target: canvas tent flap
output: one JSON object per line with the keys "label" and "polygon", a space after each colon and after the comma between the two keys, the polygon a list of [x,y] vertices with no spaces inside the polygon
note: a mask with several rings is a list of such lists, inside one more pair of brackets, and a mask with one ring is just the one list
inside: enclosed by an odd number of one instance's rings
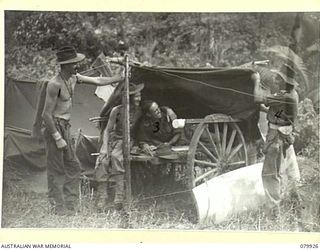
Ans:
{"label": "canvas tent flap", "polygon": [[96,156],[90,154],[99,152],[99,136],[86,136],[81,133],[77,136],[76,149],[75,148],[77,157],[79,160],[81,168],[83,171],[92,170],[94,169],[96,160]]}
{"label": "canvas tent flap", "polygon": [[[249,69],[231,68],[216,68],[212,69],[204,68],[200,69],[186,68],[171,68],[140,66],[133,64],[131,70],[131,74],[130,81],[136,84],[140,83],[144,83],[145,87],[142,91],[142,99],[147,99],[156,101],[161,106],[168,106],[173,109],[179,118],[203,118],[209,114],[220,113],[230,115],[234,118],[238,118],[242,121],[239,125],[247,141],[254,141],[260,139],[260,134],[258,126],[259,116],[259,105],[254,102],[254,82],[251,76],[255,72]],[[105,107],[105,112],[106,116],[114,106],[119,104],[121,85],[118,85]]]}
{"label": "canvas tent flap", "polygon": [[[36,83],[34,82],[32,83],[20,81],[19,82],[11,79],[7,79],[5,86],[5,107],[4,126],[12,126],[26,129],[31,130],[33,122],[33,118],[35,113],[36,91]],[[30,100],[34,99],[34,103]]]}
{"label": "canvas tent flap", "polygon": [[[37,95],[39,92],[39,85],[35,82],[18,80],[7,78],[5,84],[5,118],[4,123],[5,127],[4,150],[4,160],[19,165],[23,167],[28,166],[38,169],[45,169],[46,165],[45,152],[45,143],[36,139],[31,137],[31,131],[36,113]],[[91,85],[80,84],[76,86],[74,105],[71,120],[71,131],[74,136],[80,127],[84,134],[95,136],[99,135],[99,131],[89,120],[90,117],[97,116],[104,102],[94,95],[96,87]]]}
{"label": "canvas tent flap", "polygon": [[105,85],[107,86],[98,86],[95,92],[96,96],[105,101],[106,102],[108,101],[115,88],[116,87],[114,87],[110,85]]}
{"label": "canvas tent flap", "polygon": [[[45,142],[42,140],[37,140],[31,137],[31,131],[19,128],[13,127],[5,127],[4,140],[4,160],[8,161],[20,166],[25,167],[31,167],[35,169],[42,170],[46,169]],[[80,163],[82,170],[90,170],[94,169],[96,158],[90,154],[93,153],[97,153],[99,147],[98,136],[87,136],[80,133],[80,135],[76,135],[77,137],[76,144],[76,154]]]}
{"label": "canvas tent flap", "polygon": [[31,131],[19,128],[11,127],[5,127],[4,136],[4,160],[20,165],[24,167],[31,167],[37,169],[45,169],[46,167],[45,148],[44,141],[34,140],[31,136]]}
{"label": "canvas tent flap", "polygon": [[[37,100],[38,86],[36,82],[29,82],[7,78],[5,88],[5,126],[12,126],[31,130],[33,124],[36,111],[36,104]],[[102,106],[105,103],[95,95],[96,87],[92,85],[82,84],[78,84],[76,88],[71,119],[71,131],[74,135],[80,127],[86,135],[98,135],[99,133],[98,129],[89,121],[89,118],[98,116]]]}
{"label": "canvas tent flap", "polygon": [[257,111],[258,107],[254,102],[253,95],[254,83],[251,77],[253,71],[248,69],[228,69],[224,68],[206,69],[155,68],[143,66],[134,66],[131,71],[131,80],[138,83],[141,82],[145,83],[144,93],[148,98],[163,103],[173,108],[180,117],[187,118],[203,117],[209,114],[216,113],[223,113],[237,118],[244,119],[248,118],[251,114]]}

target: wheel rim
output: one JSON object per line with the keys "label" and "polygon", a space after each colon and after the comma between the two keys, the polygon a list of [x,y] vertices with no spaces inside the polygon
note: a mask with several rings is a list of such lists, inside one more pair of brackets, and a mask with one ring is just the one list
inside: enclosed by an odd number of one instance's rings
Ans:
{"label": "wheel rim", "polygon": [[233,122],[211,123],[203,123],[205,122],[199,124],[192,138],[188,155],[187,163],[189,172],[189,176],[191,176],[190,187],[192,188],[215,176],[222,174],[240,167],[248,165],[248,160],[247,151],[243,135],[237,124]]}

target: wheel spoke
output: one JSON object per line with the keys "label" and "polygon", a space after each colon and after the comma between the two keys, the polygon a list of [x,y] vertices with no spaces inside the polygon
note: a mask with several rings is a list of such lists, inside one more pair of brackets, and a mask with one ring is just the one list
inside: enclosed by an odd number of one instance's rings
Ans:
{"label": "wheel spoke", "polygon": [[197,160],[195,158],[194,162],[200,164],[212,167],[217,167],[218,164],[216,163],[209,162],[205,161]]}
{"label": "wheel spoke", "polygon": [[226,145],[227,135],[228,127],[227,123],[224,123],[223,126],[223,132],[222,143],[221,152],[222,156],[224,156],[226,151]]}
{"label": "wheel spoke", "polygon": [[247,158],[246,143],[243,135],[239,127],[235,121],[231,122],[224,122],[221,120],[211,120],[209,121],[202,121],[197,127],[193,134],[187,155],[187,165],[188,187],[193,188],[205,181],[214,178],[214,177],[240,167],[247,165]]}
{"label": "wheel spoke", "polygon": [[230,166],[236,165],[245,164],[245,161],[239,161],[237,162],[233,162],[227,164]]}
{"label": "wheel spoke", "polygon": [[233,149],[228,157],[227,161],[230,161],[234,156],[241,148],[242,147],[244,146],[241,144],[238,145],[238,146]]}
{"label": "wheel spoke", "polygon": [[195,182],[197,182],[206,177],[217,172],[219,170],[215,169],[213,169],[209,171],[200,176],[195,179]]}
{"label": "wheel spoke", "polygon": [[211,160],[218,162],[218,160],[209,150],[204,144],[199,141],[199,144],[206,154],[207,155],[211,158]]}
{"label": "wheel spoke", "polygon": [[215,135],[217,139],[219,151],[221,152],[221,141],[220,136],[219,127],[217,123],[214,124],[215,131]]}
{"label": "wheel spoke", "polygon": [[233,145],[236,134],[236,130],[233,130],[229,141],[228,144],[226,151],[226,155],[228,155],[230,153],[232,146]]}
{"label": "wheel spoke", "polygon": [[209,142],[210,141],[217,156],[219,157],[219,153],[217,152],[219,152],[215,143],[209,130],[207,126],[205,129],[205,130],[209,138]]}

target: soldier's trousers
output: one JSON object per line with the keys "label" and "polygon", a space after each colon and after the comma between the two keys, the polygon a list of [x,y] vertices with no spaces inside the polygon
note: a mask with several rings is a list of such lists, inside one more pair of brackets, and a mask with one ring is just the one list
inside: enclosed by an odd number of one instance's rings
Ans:
{"label": "soldier's trousers", "polygon": [[[125,174],[123,154],[122,145],[123,147],[123,140],[119,139],[112,142],[111,148],[110,163],[109,160],[106,164],[102,162],[101,163],[97,163],[95,171],[96,177],[97,182],[98,180],[98,199],[102,200],[107,198],[107,192],[105,187],[107,187],[106,181],[115,182],[114,188],[115,192],[114,203],[123,203],[125,198],[125,180],[124,176]],[[108,164],[108,166],[105,165]]]}
{"label": "soldier's trousers", "polygon": [[[293,189],[295,189],[295,183],[300,180],[300,173],[296,159],[294,150],[292,144],[288,149],[284,149],[283,143],[279,136],[278,131],[274,129],[269,128],[266,140],[265,154],[265,158],[263,166],[262,175],[262,179],[266,197],[267,199],[267,207],[270,209],[277,207],[279,207],[280,202],[285,192],[289,192]],[[285,158],[284,156],[284,150],[286,150]]]}
{"label": "soldier's trousers", "polygon": [[45,134],[46,145],[47,167],[48,189],[48,196],[50,204],[56,208],[63,208],[65,207],[70,210],[74,210],[77,208],[79,197],[80,165],[76,157],[74,148],[70,132],[70,126],[69,122],[63,119],[55,119],[55,124],[57,129],[67,144],[67,147],[63,149],[58,149],[52,135],[46,131]]}

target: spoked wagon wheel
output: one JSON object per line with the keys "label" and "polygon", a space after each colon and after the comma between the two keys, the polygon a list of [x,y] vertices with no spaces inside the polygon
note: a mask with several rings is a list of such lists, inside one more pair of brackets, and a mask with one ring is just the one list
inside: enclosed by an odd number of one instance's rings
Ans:
{"label": "spoked wagon wheel", "polygon": [[197,127],[194,133],[191,141],[187,158],[187,163],[188,175],[190,178],[189,186],[192,188],[213,177],[247,165],[248,161],[247,151],[243,134],[242,133],[235,120],[229,116],[221,114],[214,114],[206,117]]}

